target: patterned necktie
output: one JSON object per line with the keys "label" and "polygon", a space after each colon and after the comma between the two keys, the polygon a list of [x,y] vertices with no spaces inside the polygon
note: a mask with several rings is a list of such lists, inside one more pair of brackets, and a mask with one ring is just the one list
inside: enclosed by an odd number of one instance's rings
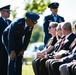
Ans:
{"label": "patterned necktie", "polygon": [[57,51],[58,52],[61,48],[64,43],[65,39],[66,38],[63,38]]}

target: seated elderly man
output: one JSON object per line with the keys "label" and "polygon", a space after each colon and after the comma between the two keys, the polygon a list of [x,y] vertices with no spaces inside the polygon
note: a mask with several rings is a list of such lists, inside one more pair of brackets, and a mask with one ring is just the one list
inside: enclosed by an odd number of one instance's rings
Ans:
{"label": "seated elderly man", "polygon": [[62,31],[65,37],[64,43],[62,39],[62,42],[57,51],[58,52],[55,52],[54,56],[53,54],[53,59],[50,59],[46,61],[46,66],[48,70],[49,74],[50,75],[54,74],[55,75],[59,75],[60,74],[58,69],[61,64],[63,64],[63,62],[59,62],[60,57],[61,58],[69,55],[69,52],[70,54],[72,50],[70,50],[70,47],[69,47],[76,37],[76,36],[73,32],[72,34],[72,27],[70,22],[64,22],[62,25]]}
{"label": "seated elderly man", "polygon": [[[67,62],[67,63],[63,64],[59,67],[60,75],[69,75],[68,67],[69,69],[71,71],[72,65],[76,64],[76,39],[74,40],[70,47],[72,47],[73,48],[73,50],[72,52],[71,55],[63,59],[63,61]],[[68,63],[69,61],[70,63]],[[69,58],[68,57],[69,57]],[[71,61],[71,62],[70,61]],[[70,72],[71,73],[71,72]]]}

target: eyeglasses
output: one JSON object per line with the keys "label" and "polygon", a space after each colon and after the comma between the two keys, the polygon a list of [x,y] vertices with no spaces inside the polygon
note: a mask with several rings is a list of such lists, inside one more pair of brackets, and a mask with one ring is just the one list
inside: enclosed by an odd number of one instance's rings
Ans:
{"label": "eyeglasses", "polygon": [[28,19],[34,23],[35,25],[37,22],[37,20],[32,20],[28,18]]}
{"label": "eyeglasses", "polygon": [[32,19],[32,21],[35,25],[37,22],[38,21],[33,21]]}
{"label": "eyeglasses", "polygon": [[48,27],[50,29],[53,27]]}

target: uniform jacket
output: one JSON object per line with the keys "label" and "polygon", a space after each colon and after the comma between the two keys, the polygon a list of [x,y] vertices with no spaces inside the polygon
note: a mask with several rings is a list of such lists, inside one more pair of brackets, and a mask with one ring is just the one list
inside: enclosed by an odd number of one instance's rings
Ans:
{"label": "uniform jacket", "polygon": [[[4,47],[2,41],[2,36],[4,29],[8,26],[5,22],[1,16],[0,19],[0,52],[3,48],[4,50]],[[7,19],[9,24],[12,22],[8,19]]]}
{"label": "uniform jacket", "polygon": [[[51,15],[46,16],[44,20],[43,27],[45,35],[44,40],[45,44],[46,44],[48,40],[51,36],[52,35],[48,33],[48,27],[50,22],[55,22],[53,17],[52,13]],[[57,21],[56,22],[61,23],[59,22],[64,22],[64,18],[58,15],[57,16]]]}
{"label": "uniform jacket", "polygon": [[21,18],[19,19],[18,19],[12,22],[11,25],[6,28],[3,35],[4,35],[3,39],[4,37],[4,40],[8,33],[8,40],[7,38],[4,42],[7,40],[8,42],[8,48],[7,46],[8,50],[8,54],[9,53],[12,51],[16,51],[14,52],[18,53],[22,50],[26,50],[27,47],[30,40],[31,34],[33,27],[31,30],[30,27],[25,27],[26,25],[25,20],[26,22],[25,18]]}

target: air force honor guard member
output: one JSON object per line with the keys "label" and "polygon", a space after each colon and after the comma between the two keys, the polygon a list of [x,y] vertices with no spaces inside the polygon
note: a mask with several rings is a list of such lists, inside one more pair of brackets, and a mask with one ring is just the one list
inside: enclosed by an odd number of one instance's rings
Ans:
{"label": "air force honor guard member", "polygon": [[61,23],[59,22],[64,22],[64,18],[60,16],[57,14],[59,5],[59,3],[55,2],[51,3],[49,6],[48,4],[48,8],[50,8],[51,12],[51,14],[47,16],[45,16],[43,26],[45,36],[44,37],[44,41],[45,45],[46,45],[49,38],[51,38],[51,34],[48,33],[48,27],[50,22],[56,22]]}
{"label": "air force honor guard member", "polygon": [[[6,19],[10,17],[10,5],[7,5],[0,8],[1,17],[0,15],[0,75],[7,75],[7,71],[8,61],[8,56],[4,46],[2,43],[2,38],[1,40],[2,34],[4,30],[11,22],[12,21],[8,19]],[[6,23],[6,21],[7,21],[7,22]]]}
{"label": "air force honor guard member", "polygon": [[[38,18],[39,20],[39,15],[35,13],[31,12],[27,12],[26,15],[27,18],[25,19],[26,18],[21,18],[14,21],[9,25],[11,26],[8,26],[5,30],[3,34],[3,39],[2,37],[3,41],[3,45],[4,44],[6,49],[7,49],[8,54],[10,58],[9,64],[8,75],[23,75],[21,74],[22,72],[22,60],[24,52],[26,49],[30,40],[32,32],[34,26],[37,22]],[[25,39],[22,39],[23,38]]]}

